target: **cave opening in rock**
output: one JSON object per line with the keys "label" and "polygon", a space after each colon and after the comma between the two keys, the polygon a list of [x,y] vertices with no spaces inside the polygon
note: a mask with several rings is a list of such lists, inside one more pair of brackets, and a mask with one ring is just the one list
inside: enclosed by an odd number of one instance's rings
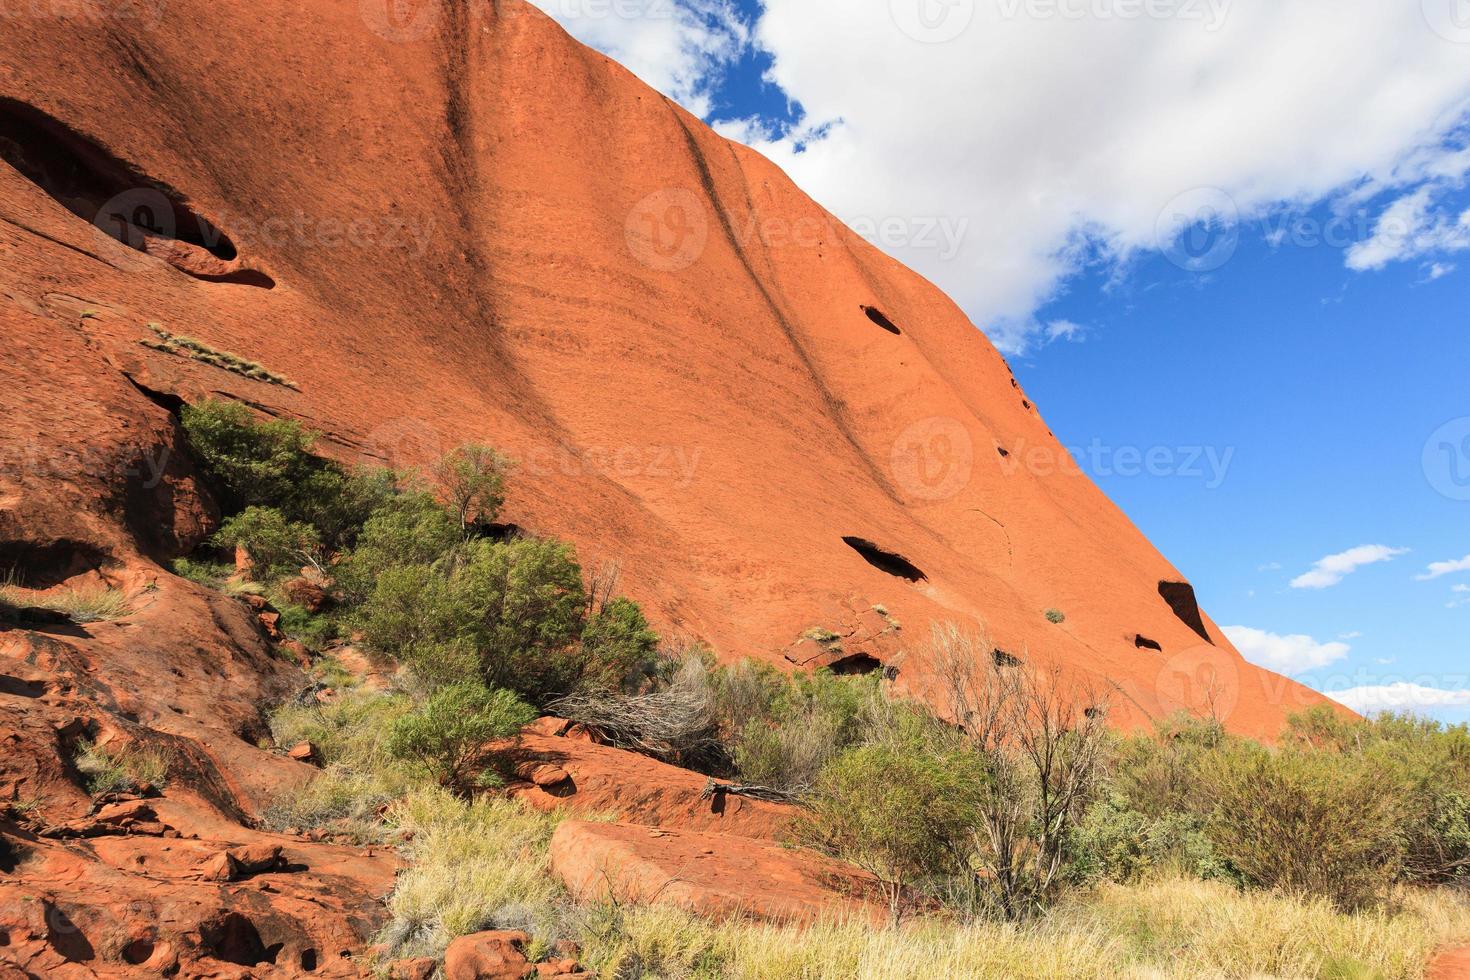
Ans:
{"label": "cave opening in rock", "polygon": [[[148,240],[170,240],[196,247],[221,262],[232,262],[240,254],[229,236],[188,206],[180,193],[146,175],[86,137],[33,106],[13,99],[0,99],[0,158],[66,209],[130,248],[146,252]],[[273,288],[276,283],[258,270],[242,269],[216,274],[170,258],[170,265],[198,279]]]}
{"label": "cave opening in rock", "polygon": [[1193,587],[1188,582],[1162,581],[1158,585],[1159,594],[1167,603],[1177,618],[1207,642],[1213,642],[1205,626]]}
{"label": "cave opening in rock", "polygon": [[1134,639],[1135,647],[1139,649],[1149,649],[1159,652],[1163,651],[1162,645],[1158,642],[1141,634],[1137,634]]}
{"label": "cave opening in rock", "polygon": [[861,555],[870,565],[886,573],[915,583],[927,580],[927,575],[910,561],[897,553],[882,548],[872,542],[862,538],[853,536],[844,536],[842,540]]}
{"label": "cave opening in rock", "polygon": [[876,658],[868,654],[859,652],[843,657],[829,665],[830,672],[839,676],[852,676],[872,674],[884,670],[884,665]]}
{"label": "cave opening in rock", "polygon": [[862,309],[867,318],[883,329],[895,335],[901,335],[901,331],[881,310],[869,305],[863,305]]}

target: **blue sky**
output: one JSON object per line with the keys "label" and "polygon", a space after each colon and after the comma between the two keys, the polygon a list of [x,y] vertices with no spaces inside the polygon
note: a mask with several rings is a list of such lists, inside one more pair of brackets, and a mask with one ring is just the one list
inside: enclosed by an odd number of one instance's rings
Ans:
{"label": "blue sky", "polygon": [[1470,712],[1470,150],[1470,0],[1007,0],[539,0],[573,33],[610,54],[727,134],[766,152],[808,192],[860,231],[897,219],[898,232],[875,242],[949,291],[1006,354],[1058,437],[1158,547],[1193,580],[1206,606],[1248,656],[1368,709],[1401,705],[1458,721]]}

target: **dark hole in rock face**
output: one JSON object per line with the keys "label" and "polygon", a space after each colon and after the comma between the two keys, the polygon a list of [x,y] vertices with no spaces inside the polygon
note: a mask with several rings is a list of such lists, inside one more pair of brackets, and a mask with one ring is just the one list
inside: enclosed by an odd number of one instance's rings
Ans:
{"label": "dark hole in rock face", "polygon": [[254,924],[239,912],[226,912],[200,925],[201,942],[207,952],[215,958],[231,963],[244,966],[253,966],[263,963],[274,963],[279,947],[268,950]]}
{"label": "dark hole in rock face", "polygon": [[877,659],[866,653],[856,653],[844,657],[831,664],[828,669],[834,674],[842,676],[864,675],[873,673],[884,669],[884,665]]}
{"label": "dark hole in rock face", "polygon": [[1022,661],[1017,657],[1003,650],[996,648],[992,654],[995,665],[1002,668],[1017,667],[1021,665]]}
{"label": "dark hole in rock face", "polygon": [[1160,643],[1145,636],[1139,634],[1134,638],[1135,646],[1140,649],[1150,649],[1162,653],[1163,649]]}
{"label": "dark hole in rock face", "polygon": [[153,954],[155,947],[153,942],[147,938],[139,938],[129,943],[121,952],[121,956],[124,962],[131,965],[138,965],[146,962]]}
{"label": "dark hole in rock face", "polygon": [[124,377],[140,394],[172,415],[176,416],[180,414],[185,402],[181,396],[171,393],[158,391],[144,385],[128,374],[124,373]]}
{"label": "dark hole in rock face", "polygon": [[61,539],[43,543],[0,540],[0,576],[13,577],[15,584],[28,589],[44,589],[59,585],[75,576],[98,570],[112,563],[110,556],[94,546],[78,541]]}
{"label": "dark hole in rock face", "polygon": [[1008,458],[1011,454],[1008,450],[1003,447],[997,446],[997,451],[1001,458]]}
{"label": "dark hole in rock face", "polygon": [[1175,616],[1207,642],[1212,642],[1203,620],[1192,585],[1186,582],[1177,582],[1161,581],[1158,586],[1159,595],[1168,603]]}
{"label": "dark hole in rock face", "polygon": [[1087,718],[1095,720],[1105,716],[1105,712],[1103,709],[1096,707],[1087,707],[1084,713]]}
{"label": "dark hole in rock face", "polygon": [[316,970],[318,966],[318,952],[314,949],[306,949],[301,952],[299,959],[299,964],[302,970],[308,972],[312,972]]}
{"label": "dark hole in rock face", "polygon": [[928,580],[926,574],[901,555],[884,549],[865,539],[853,536],[844,536],[842,540],[861,555],[869,564],[883,572],[915,583]]}
{"label": "dark hole in rock face", "polygon": [[[185,203],[181,195],[144,174],[56,119],[23,102],[0,97],[0,158],[69,211],[131,248],[146,252],[149,239],[178,242],[201,250],[220,263],[231,263],[240,254],[231,239]],[[271,288],[276,284],[268,275],[251,269],[216,271],[170,257],[170,265],[198,279]]]}
{"label": "dark hole in rock face", "polygon": [[901,335],[901,331],[883,312],[872,306],[864,305],[862,309],[865,315],[874,323],[883,329],[895,335]]}

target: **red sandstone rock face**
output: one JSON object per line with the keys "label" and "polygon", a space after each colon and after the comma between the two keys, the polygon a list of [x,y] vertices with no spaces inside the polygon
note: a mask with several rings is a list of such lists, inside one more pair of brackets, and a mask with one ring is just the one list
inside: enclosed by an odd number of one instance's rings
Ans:
{"label": "red sandstone rock face", "polygon": [[552,841],[552,866],[574,896],[585,901],[615,899],[620,902],[669,904],[716,919],[740,916],[776,922],[804,924],[851,917],[882,923],[885,913],[878,903],[880,886],[874,879],[852,867],[809,851],[788,849],[774,843],[724,834],[648,827],[643,825],[596,823],[568,820],[558,827]]}
{"label": "red sandstone rock face", "polygon": [[[311,776],[312,767],[255,747],[265,733],[260,708],[302,686],[299,668],[270,648],[254,611],[167,574],[160,562],[190,550],[217,524],[218,511],[195,477],[171,412],[183,398],[229,397],[322,430],[325,450],[349,462],[420,464],[463,441],[491,442],[521,460],[506,518],[530,531],[574,539],[585,562],[620,560],[626,586],[667,633],[704,638],[724,657],[756,656],[788,667],[898,668],[898,684],[923,694],[931,681],[921,650],[931,621],[983,622],[1006,651],[1060,662],[1114,691],[1114,720],[1127,726],[1180,708],[1217,713],[1234,731],[1271,736],[1289,711],[1320,700],[1302,687],[1246,665],[1196,606],[1183,578],[1066,459],[997,353],[943,294],[839,226],[758,154],[726,142],[523,3],[421,5],[409,19],[389,18],[384,1],[159,6],[159,17],[17,16],[0,33],[0,445],[0,567],[38,588],[109,583],[134,597],[134,613],[111,624],[33,623],[0,633],[0,801],[15,805],[0,831],[22,870],[0,875],[9,958],[39,977],[180,968],[181,975],[291,974],[314,956],[319,976],[342,972],[380,922],[393,862],[244,830],[270,798]],[[690,807],[688,786],[630,780],[638,765],[572,739],[551,739],[532,801],[594,803],[647,823],[769,836],[779,817],[748,801],[720,815]],[[96,814],[68,763],[80,739],[136,741],[168,749],[180,762],[164,796]],[[163,335],[187,336],[262,364],[277,377],[256,380],[187,357]],[[247,872],[234,851],[279,843],[286,866]],[[749,868],[780,878],[757,843]]]}
{"label": "red sandstone rock face", "polygon": [[[1187,595],[1170,606],[1159,583],[1184,580],[1067,459],[995,350],[940,291],[845,230],[760,155],[725,141],[523,3],[424,5],[402,23],[378,0],[311,5],[264,0],[165,10],[159,19],[15,18],[0,39],[0,109],[12,138],[0,174],[0,318],[10,343],[0,373],[6,422],[0,449],[11,466],[0,486],[0,562],[26,558],[52,575],[178,552],[209,528],[213,508],[197,494],[166,409],[177,398],[221,394],[323,429],[327,448],[346,460],[414,464],[466,440],[493,443],[521,460],[507,517],[530,531],[573,538],[585,560],[619,559],[626,586],[666,631],[706,638],[725,657],[900,666],[899,683],[922,693],[930,681],[921,651],[930,621],[983,622],[1003,649],[1062,661],[1113,693],[1115,721],[1128,726],[1176,709],[1215,710],[1235,731],[1274,735],[1288,711],[1320,700],[1302,687],[1246,665]],[[150,324],[256,361],[295,386],[253,380],[158,347]],[[804,637],[842,636],[841,656]],[[1045,621],[1047,607],[1067,612],[1060,627]]]}

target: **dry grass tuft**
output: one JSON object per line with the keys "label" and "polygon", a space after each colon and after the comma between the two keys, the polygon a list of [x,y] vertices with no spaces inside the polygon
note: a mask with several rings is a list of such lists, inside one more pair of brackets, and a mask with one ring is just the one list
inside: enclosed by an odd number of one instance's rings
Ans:
{"label": "dry grass tuft", "polygon": [[187,358],[232,372],[250,379],[299,390],[299,386],[293,381],[270,371],[258,363],[228,352],[219,351],[193,338],[172,334],[154,322],[147,325],[159,339],[141,339],[140,344],[151,349]]}
{"label": "dry grass tuft", "polygon": [[82,624],[116,620],[129,615],[133,610],[132,599],[121,590],[104,586],[70,588],[50,593],[33,593],[11,584],[0,584],[0,606],[8,607],[10,612],[25,608],[44,609],[64,615],[73,623]]}
{"label": "dry grass tuft", "polygon": [[171,754],[156,747],[131,744],[116,748],[83,741],[72,764],[86,779],[88,792],[95,796],[116,792],[133,791],[145,788],[161,789],[165,785],[171,765]]}

